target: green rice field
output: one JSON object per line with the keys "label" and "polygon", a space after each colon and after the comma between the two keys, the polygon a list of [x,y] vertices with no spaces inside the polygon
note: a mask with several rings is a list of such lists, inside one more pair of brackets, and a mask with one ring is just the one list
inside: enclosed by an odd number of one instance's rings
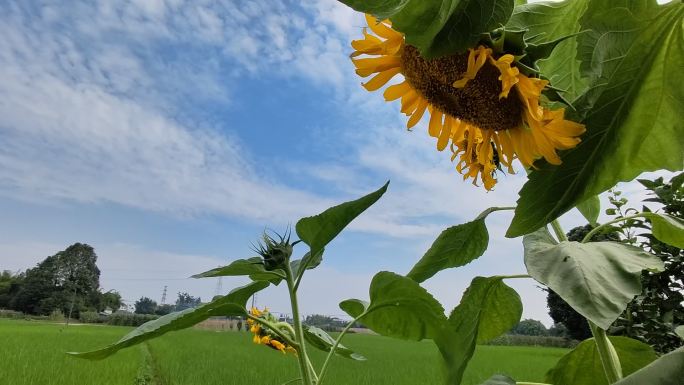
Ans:
{"label": "green rice field", "polygon": [[[28,321],[0,320],[0,384],[5,385],[199,385],[279,385],[297,377],[297,364],[294,357],[252,343],[248,332],[219,332],[193,329],[170,333],[144,345],[126,349],[105,360],[92,362],[67,356],[63,352],[95,349],[115,341],[131,328],[93,325],[73,325],[66,328],[62,325]],[[363,363],[336,357],[325,379],[325,385],[364,385],[441,384],[437,350],[430,341],[416,342],[399,341],[375,335],[353,334],[345,338],[344,344],[369,358]],[[476,385],[495,373],[505,373],[519,380],[538,382],[543,380],[544,373],[565,353],[566,349],[531,347],[479,346],[466,374],[464,385]],[[314,356],[315,366],[320,365],[324,357],[322,353]]]}

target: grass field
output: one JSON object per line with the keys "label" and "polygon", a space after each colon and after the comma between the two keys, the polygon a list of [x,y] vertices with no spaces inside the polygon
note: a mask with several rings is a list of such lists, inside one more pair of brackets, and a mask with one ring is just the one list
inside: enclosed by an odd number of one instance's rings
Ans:
{"label": "grass field", "polygon": [[[252,343],[248,333],[203,331],[193,329],[168,334],[150,342],[146,349],[136,347],[124,350],[106,360],[93,362],[68,357],[62,352],[93,349],[115,341],[131,328],[104,326],[72,326],[65,328],[61,325],[0,319],[0,385],[91,385],[146,384],[145,377],[152,378],[159,385],[277,385],[298,376],[295,358]],[[377,336],[355,334],[345,338],[345,344],[368,358],[367,362],[356,362],[337,357],[325,381],[327,385],[387,385],[440,384],[437,352],[431,342],[405,342]],[[494,373],[506,373],[520,380],[541,381],[545,372],[565,353],[565,349],[526,347],[479,346],[466,374],[465,385],[476,385]],[[314,360],[317,367],[322,362],[323,354],[316,354]]]}

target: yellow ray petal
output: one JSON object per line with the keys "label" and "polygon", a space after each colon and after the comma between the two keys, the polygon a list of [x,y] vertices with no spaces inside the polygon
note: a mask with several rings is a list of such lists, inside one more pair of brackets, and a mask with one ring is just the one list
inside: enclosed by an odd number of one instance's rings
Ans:
{"label": "yellow ray petal", "polygon": [[386,101],[392,101],[397,99],[401,97],[413,89],[411,87],[405,80],[401,83],[397,84],[391,86],[386,89],[383,95]]}
{"label": "yellow ray petal", "polygon": [[428,105],[428,101],[422,98],[419,99],[418,105],[416,109],[412,114],[410,118],[407,123],[407,128],[410,128],[409,129],[417,124],[420,120],[424,114],[425,111]]}
{"label": "yellow ray petal", "polygon": [[443,127],[443,120],[444,114],[440,111],[436,109],[432,108],[430,112],[431,115],[429,123],[429,128],[428,132],[431,137],[438,137]]}
{"label": "yellow ray petal", "polygon": [[379,74],[375,76],[369,81],[363,85],[366,90],[370,91],[374,91],[380,88],[385,85],[388,81],[400,72],[400,68],[393,68],[388,70],[380,72]]}

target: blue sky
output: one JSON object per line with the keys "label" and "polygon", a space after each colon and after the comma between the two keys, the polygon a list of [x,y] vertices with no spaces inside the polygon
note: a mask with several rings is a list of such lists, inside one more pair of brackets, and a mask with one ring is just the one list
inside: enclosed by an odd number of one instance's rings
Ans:
{"label": "blue sky", "polygon": [[[366,298],[370,279],[379,269],[405,273],[443,228],[469,220],[489,206],[512,205],[523,182],[522,176],[505,176],[492,193],[462,181],[446,153],[438,153],[422,122],[409,133],[397,105],[384,103],[380,93],[371,94],[363,90],[348,58],[351,39],[360,36],[363,17],[331,0],[299,3],[287,1],[213,1],[151,0],[66,3],[0,0],[0,180],[0,269],[23,270],[74,242],[90,243],[98,252],[104,290],[117,289],[129,302],[146,295],[159,301],[165,284],[172,300],[180,290],[208,299],[215,294],[217,280],[189,280],[188,276],[251,254],[249,246],[266,227],[281,231],[301,217],[312,215],[333,204],[358,197],[392,180],[388,193],[329,247],[322,267],[307,276],[302,286],[303,313],[341,314],[336,303],[350,297]],[[474,275],[523,273],[521,241],[502,238],[511,215],[504,213],[490,216],[490,250],[479,260],[466,267],[441,273],[424,285],[451,310]],[[548,321],[543,294],[533,282],[515,281],[525,303],[524,316]],[[258,296],[259,305],[287,312],[286,298],[282,290],[269,289]],[[237,277],[223,280],[223,292],[245,282]],[[575,212],[563,218],[568,228],[581,221]]]}

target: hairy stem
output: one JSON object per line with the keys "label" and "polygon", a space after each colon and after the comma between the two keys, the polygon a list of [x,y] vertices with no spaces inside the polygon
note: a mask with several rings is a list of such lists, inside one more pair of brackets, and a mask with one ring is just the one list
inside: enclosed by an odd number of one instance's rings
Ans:
{"label": "hairy stem", "polygon": [[556,236],[560,242],[566,241],[568,240],[560,224],[557,219],[554,219],[551,223],[553,229]]}
{"label": "hairy stem", "polygon": [[588,242],[596,233],[600,231],[604,228],[612,224],[627,220],[645,216],[644,213],[636,214],[615,219],[605,223],[593,229],[583,238],[582,243]]}
{"label": "hairy stem", "polygon": [[361,318],[367,314],[365,312],[360,315],[347,324],[343,330],[340,333],[333,344],[323,364],[319,373],[319,380],[318,385],[321,384],[326,373],[327,369],[332,357],[334,354],[342,339],[351,327]]}
{"label": "hairy stem", "polygon": [[614,347],[608,338],[606,332],[592,322],[588,320],[590,328],[595,340],[600,358],[604,369],[605,374],[609,384],[612,384],[618,381],[622,378],[622,370],[620,362]]}
{"label": "hairy stem", "polygon": [[485,210],[480,214],[477,216],[475,220],[477,220],[485,217],[491,213],[496,211],[515,210],[515,206],[507,206],[503,207],[491,207]]}
{"label": "hairy stem", "polygon": [[504,279],[509,279],[528,278],[532,278],[530,275],[526,274],[519,274],[515,275],[504,275],[498,276],[499,278]]}
{"label": "hairy stem", "polygon": [[298,306],[297,296],[293,278],[292,271],[288,263],[285,267],[286,273],[286,278],[291,304],[293,315],[293,320],[297,345],[296,349],[302,378],[303,385],[313,385],[312,378],[315,374],[311,369],[304,339],[304,333],[300,317]]}

